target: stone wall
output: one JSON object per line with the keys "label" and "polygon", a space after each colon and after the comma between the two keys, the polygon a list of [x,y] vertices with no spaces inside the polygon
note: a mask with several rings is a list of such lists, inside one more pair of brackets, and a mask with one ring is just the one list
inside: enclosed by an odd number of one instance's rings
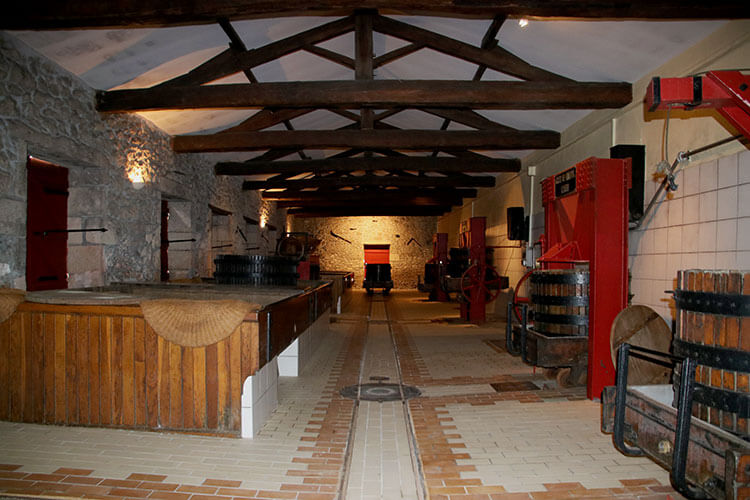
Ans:
{"label": "stone wall", "polygon": [[292,223],[292,231],[307,232],[322,241],[317,252],[320,256],[322,270],[338,270],[355,272],[355,285],[361,288],[364,275],[364,244],[390,244],[390,262],[392,266],[392,276],[395,288],[416,288],[418,277],[424,275],[424,265],[432,256],[432,238],[437,228],[437,217],[338,217],[336,218],[293,218]]}
{"label": "stone wall", "polygon": [[[256,192],[242,192],[240,179],[213,176],[213,163],[207,155],[190,154],[178,155],[172,152],[168,135],[143,118],[128,114],[99,114],[94,107],[94,91],[77,78],[39,55],[6,33],[0,33],[0,188],[0,285],[25,288],[26,162],[30,155],[69,169],[68,229],[106,227],[107,233],[71,233],[68,243],[69,287],[93,286],[118,281],[151,281],[159,279],[160,219],[161,199],[174,200],[183,221],[189,221],[189,229],[181,228],[180,236],[188,235],[197,241],[180,246],[179,277],[212,276],[213,268],[206,256],[210,253],[210,204],[231,213],[231,227],[245,229],[245,217],[284,227],[284,214],[263,203]],[[135,190],[126,175],[131,168],[142,169],[146,182],[143,189]],[[246,253],[246,244],[237,230],[232,234],[234,246],[225,253]],[[275,238],[258,238],[260,248],[251,252],[264,254],[274,250]]]}

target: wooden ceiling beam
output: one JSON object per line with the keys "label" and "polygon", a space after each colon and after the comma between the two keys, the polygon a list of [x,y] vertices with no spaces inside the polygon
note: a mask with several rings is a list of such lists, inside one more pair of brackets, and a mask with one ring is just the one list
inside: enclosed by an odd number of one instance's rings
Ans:
{"label": "wooden ceiling beam", "polygon": [[[241,38],[234,28],[229,20],[225,18],[221,18],[218,22],[221,27],[230,40],[229,46],[231,50],[235,51],[237,53],[244,53],[247,49]],[[242,70],[250,83],[258,83],[257,77],[252,72],[249,68]]]}
{"label": "wooden ceiling beam", "polygon": [[276,201],[277,207],[281,208],[304,207],[308,208],[313,207],[324,207],[351,206],[355,207],[370,204],[375,204],[381,206],[400,205],[423,206],[458,206],[462,205],[462,198],[428,197],[424,196],[414,197],[406,197],[399,195],[381,195],[379,198],[367,197],[357,200],[345,201],[337,198],[317,199]]}
{"label": "wooden ceiling beam", "polygon": [[133,0],[115,3],[98,0],[77,0],[73,2],[61,2],[57,0],[28,0],[7,5],[0,19],[0,29],[27,30],[87,28],[141,28],[214,23],[219,17],[234,20],[306,15],[311,16],[345,15],[359,8],[370,8],[388,12],[416,15],[460,16],[490,18],[494,16],[595,19],[729,19],[750,17],[747,4],[736,0],[635,0],[631,1],[599,0],[584,0],[559,2],[541,2],[537,0],[490,0],[469,2],[461,0],[319,0],[315,2],[290,2],[259,0],[206,0],[199,2],[176,2],[172,0]]}
{"label": "wooden ceiling beam", "polygon": [[386,187],[390,186],[415,188],[424,187],[493,187],[496,179],[492,176],[463,176],[459,175],[443,176],[430,176],[408,177],[365,175],[363,176],[346,176],[331,178],[316,178],[273,181],[244,181],[242,190],[258,190],[280,188],[295,189],[345,187],[360,187],[365,186],[376,187]]}
{"label": "wooden ceiling beam", "polygon": [[417,206],[404,205],[402,206],[351,206],[329,207],[291,208],[287,210],[287,214],[299,217],[342,217],[365,216],[438,216],[450,211],[452,209],[450,205],[421,207]]}
{"label": "wooden ceiling beam", "polygon": [[456,122],[474,128],[481,130],[517,130],[510,127],[497,123],[470,109],[448,108],[420,108],[421,111],[440,117],[449,122]]}
{"label": "wooden ceiling beam", "polygon": [[267,151],[259,156],[247,161],[256,161],[260,162],[267,161],[272,161],[280,159],[291,155],[297,153],[304,148],[272,148]]}
{"label": "wooden ceiling beam", "polygon": [[491,150],[541,149],[553,149],[560,146],[560,133],[549,131],[518,131],[512,132],[489,130],[474,131],[394,130],[369,129],[371,130],[338,130],[334,132],[329,130],[261,131],[257,132],[253,131],[240,133],[222,133],[210,135],[187,135],[173,137],[173,150],[179,153],[200,152],[248,151],[281,148],[286,149],[342,149],[357,148],[365,150],[382,149],[421,151],[438,149],[443,150],[462,149]]}
{"label": "wooden ceiling beam", "polygon": [[364,199],[371,199],[376,200],[396,196],[404,198],[414,198],[423,197],[447,199],[475,198],[478,193],[477,189],[469,188],[399,188],[395,189],[367,188],[341,190],[325,189],[321,188],[316,190],[294,190],[288,189],[281,191],[261,191],[262,200],[279,201],[300,202],[320,200],[330,200],[359,202]]}
{"label": "wooden ceiling beam", "polygon": [[405,46],[395,49],[380,56],[374,58],[373,64],[375,68],[383,66],[420,50],[426,46],[424,43],[412,43]]}
{"label": "wooden ceiling beam", "polygon": [[[483,50],[488,50],[497,46],[497,36],[506,18],[505,16],[496,16],[491,23],[482,39],[480,46]],[[479,65],[476,70],[472,80],[477,81],[481,80],[488,67],[485,65]],[[452,120],[450,117],[444,117],[444,120],[440,128],[444,130],[448,128]],[[440,152],[436,150],[431,154],[436,157]],[[492,128],[494,124],[488,127],[488,128]],[[474,127],[480,129],[485,127]],[[496,124],[499,128],[500,124]]]}
{"label": "wooden ceiling beam", "polygon": [[157,85],[153,88],[189,86],[201,85],[272,61],[315,44],[323,42],[354,30],[354,18],[350,16],[314,28],[258,48],[239,52],[230,48],[190,71],[182,75]]}
{"label": "wooden ceiling beam", "polygon": [[254,131],[261,130],[312,112],[315,109],[309,108],[286,108],[277,110],[266,108],[257,112],[236,126],[220,131],[223,133],[227,133],[247,131]]}
{"label": "wooden ceiling beam", "polygon": [[520,159],[495,159],[473,160],[469,161],[457,158],[445,157],[430,157],[403,156],[388,158],[375,157],[367,158],[331,158],[311,160],[258,162],[259,161],[239,162],[218,162],[214,168],[215,175],[250,175],[276,173],[289,173],[293,175],[309,172],[317,174],[332,171],[343,172],[405,170],[423,172],[453,173],[476,172],[520,172],[521,163]]}
{"label": "wooden ceiling beam", "polygon": [[489,48],[481,48],[425,29],[383,16],[376,16],[373,20],[373,28],[384,34],[392,36],[414,43],[422,43],[434,50],[473,63],[490,68],[508,75],[526,80],[555,81],[571,81],[567,78],[532,65],[508,51],[496,45]]}
{"label": "wooden ceiling beam", "polygon": [[545,109],[588,109],[617,108],[629,104],[632,99],[632,85],[627,83],[582,82],[453,81],[449,80],[417,81],[374,80],[351,81],[281,82],[249,84],[230,84],[167,88],[132,89],[97,92],[96,109],[102,112],[127,112],[177,109],[278,108],[354,108],[431,107],[532,110]]}
{"label": "wooden ceiling beam", "polygon": [[355,66],[355,61],[351,58],[330,50],[314,45],[308,45],[304,47],[305,51],[350,69],[354,70]]}

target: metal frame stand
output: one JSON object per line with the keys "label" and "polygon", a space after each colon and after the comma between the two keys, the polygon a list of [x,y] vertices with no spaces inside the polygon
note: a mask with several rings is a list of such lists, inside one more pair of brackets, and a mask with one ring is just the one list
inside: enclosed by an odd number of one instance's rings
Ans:
{"label": "metal frame stand", "polygon": [[[689,357],[682,358],[625,343],[619,347],[617,358],[615,409],[613,441],[617,450],[624,454],[631,456],[642,456],[646,454],[640,448],[627,445],[624,440],[627,384],[629,361],[631,353],[637,357],[664,365],[681,363],[680,374],[680,386],[677,399],[677,420],[674,438],[674,444],[670,474],[670,480],[672,485],[679,493],[688,498],[696,500],[701,500],[709,498],[705,493],[689,484],[686,479],[686,467],[690,435],[695,377],[697,361]],[[658,358],[668,359],[672,363],[665,363]]]}

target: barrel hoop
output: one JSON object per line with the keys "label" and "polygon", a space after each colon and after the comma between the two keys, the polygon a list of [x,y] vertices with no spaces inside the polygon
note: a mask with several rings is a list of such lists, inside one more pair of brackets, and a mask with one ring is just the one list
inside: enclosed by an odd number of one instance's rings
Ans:
{"label": "barrel hoop", "polygon": [[589,276],[588,272],[566,273],[552,273],[536,272],[532,274],[530,279],[532,284],[555,284],[578,285],[589,284]]}
{"label": "barrel hoop", "polygon": [[588,316],[584,315],[549,314],[534,312],[533,316],[535,321],[541,323],[558,324],[584,326],[588,326]]}
{"label": "barrel hoop", "polygon": [[[730,390],[709,386],[696,382],[694,386],[693,402],[705,405],[720,410],[736,414],[738,418],[750,418],[750,393],[742,393]],[[674,383],[678,387],[681,382],[678,378]]]}
{"label": "barrel hoop", "polygon": [[727,348],[704,345],[687,342],[680,339],[673,339],[673,346],[674,355],[680,357],[689,357],[694,359],[700,364],[708,367],[743,372],[750,372],[750,352],[736,350]]}
{"label": "barrel hoop", "polygon": [[531,297],[531,301],[532,305],[537,304],[544,305],[567,306],[587,307],[589,304],[588,296],[556,296],[532,294]]}
{"label": "barrel hoop", "polygon": [[688,291],[677,289],[674,294],[677,309],[681,310],[704,313],[731,316],[745,317],[750,316],[750,295],[746,295],[705,292]]}

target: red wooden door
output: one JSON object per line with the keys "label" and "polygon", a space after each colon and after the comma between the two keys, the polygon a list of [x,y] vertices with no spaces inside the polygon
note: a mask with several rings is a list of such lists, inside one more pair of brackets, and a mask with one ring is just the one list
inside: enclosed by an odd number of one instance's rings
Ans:
{"label": "red wooden door", "polygon": [[27,164],[27,233],[26,274],[27,290],[31,291],[36,290],[67,289],[67,211],[68,189],[68,169],[30,158]]}

